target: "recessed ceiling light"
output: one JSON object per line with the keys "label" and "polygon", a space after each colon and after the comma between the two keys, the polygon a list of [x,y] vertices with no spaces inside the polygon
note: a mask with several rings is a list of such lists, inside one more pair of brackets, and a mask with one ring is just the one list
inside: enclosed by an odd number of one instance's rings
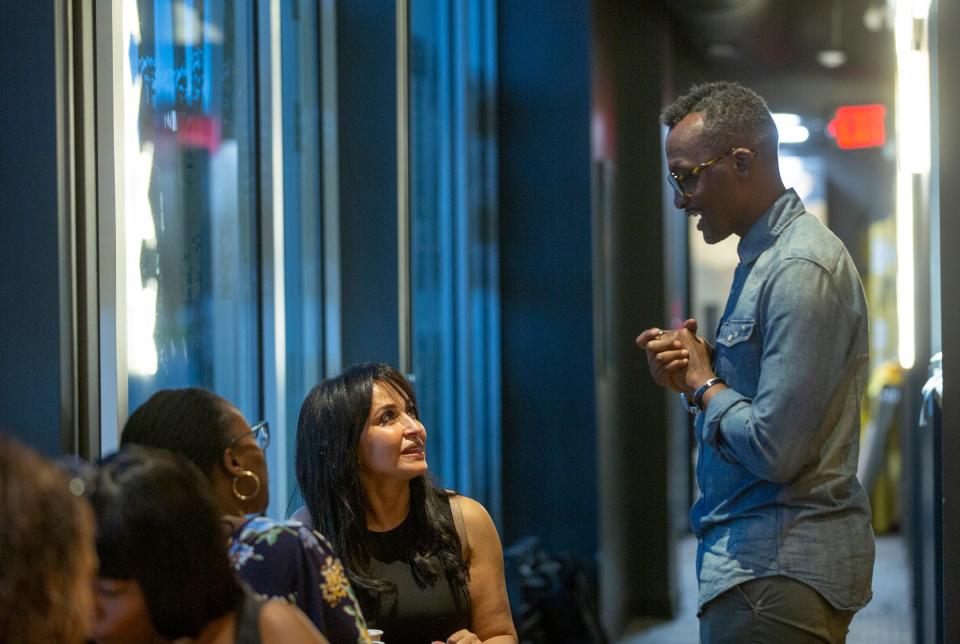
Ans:
{"label": "recessed ceiling light", "polygon": [[816,55],[819,64],[829,69],[835,69],[845,64],[847,60],[847,54],[842,50],[836,49],[820,50]]}
{"label": "recessed ceiling light", "polygon": [[829,38],[829,47],[819,51],[816,56],[819,64],[828,69],[835,69],[845,64],[847,58],[846,54],[840,47],[840,43],[842,31],[842,20],[843,16],[841,3],[837,0],[833,0],[830,13]]}
{"label": "recessed ceiling light", "polygon": [[888,11],[886,5],[871,5],[865,11],[863,15],[863,24],[868,31],[876,33],[881,31],[888,25],[889,19]]}

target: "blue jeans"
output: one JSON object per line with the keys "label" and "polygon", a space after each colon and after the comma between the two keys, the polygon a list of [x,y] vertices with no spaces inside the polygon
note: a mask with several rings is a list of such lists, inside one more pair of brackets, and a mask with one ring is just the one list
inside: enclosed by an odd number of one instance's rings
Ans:
{"label": "blue jeans", "polygon": [[797,644],[816,643],[843,644],[854,612],[836,609],[810,586],[788,577],[774,576],[751,580],[731,588],[703,606],[700,617],[700,644]]}

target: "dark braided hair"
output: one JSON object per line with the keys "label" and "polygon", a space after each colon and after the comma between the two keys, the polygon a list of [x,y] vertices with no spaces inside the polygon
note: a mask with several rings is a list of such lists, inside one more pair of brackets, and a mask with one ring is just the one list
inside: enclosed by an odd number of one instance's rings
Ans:
{"label": "dark braided hair", "polygon": [[186,456],[210,479],[221,461],[223,450],[230,445],[229,429],[231,421],[236,411],[227,400],[208,390],[196,387],[159,390],[133,412],[127,421],[121,436],[121,445],[136,444],[165,449]]}
{"label": "dark braided hair", "polygon": [[[399,392],[416,413],[416,397],[410,384],[404,376],[388,365],[380,363],[354,365],[342,374],[325,380],[310,391],[300,410],[296,442],[296,469],[297,479],[315,528],[327,536],[344,563],[351,583],[357,589],[363,613],[375,615],[381,594],[396,592],[395,584],[374,577],[371,571],[371,548],[366,529],[366,497],[361,483],[358,456],[358,445],[371,407],[374,382],[384,383]],[[408,557],[416,581],[421,587],[434,584],[444,575],[452,586],[457,603],[465,600],[469,569],[462,557],[461,542],[448,507],[450,493],[435,487],[426,475],[410,480],[410,517],[414,546]]]}

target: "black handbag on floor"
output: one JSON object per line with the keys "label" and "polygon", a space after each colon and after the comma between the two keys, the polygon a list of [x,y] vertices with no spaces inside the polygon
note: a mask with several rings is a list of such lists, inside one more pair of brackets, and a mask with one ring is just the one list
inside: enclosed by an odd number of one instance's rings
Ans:
{"label": "black handbag on floor", "polygon": [[554,556],[542,550],[536,537],[525,537],[505,551],[508,564],[508,583],[511,587],[511,601],[520,644],[534,644],[564,642],[583,644],[607,644],[608,640],[600,623],[595,580],[582,560],[572,555]]}

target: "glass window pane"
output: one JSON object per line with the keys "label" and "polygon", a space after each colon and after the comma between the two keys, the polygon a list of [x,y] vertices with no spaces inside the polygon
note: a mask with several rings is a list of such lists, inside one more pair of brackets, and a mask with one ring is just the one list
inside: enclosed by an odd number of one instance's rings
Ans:
{"label": "glass window pane", "polygon": [[454,246],[455,205],[453,165],[451,95],[450,8],[432,0],[410,3],[410,201],[412,337],[412,361],[420,415],[428,430],[431,444],[431,471],[443,485],[457,487],[456,468],[456,438],[453,431],[456,403],[455,378],[454,277],[455,269]]}
{"label": "glass window pane", "polygon": [[[283,148],[284,198],[284,260],[286,367],[286,472],[273,473],[273,477],[286,476],[288,490],[295,490],[295,435],[300,406],[308,391],[323,379],[324,353],[322,244],[320,142],[320,65],[318,3],[314,0],[287,0],[282,3],[281,42]],[[280,511],[289,514],[302,504],[299,498],[278,499]]]}
{"label": "glass window pane", "polygon": [[418,0],[410,4],[410,210],[412,361],[421,415],[430,433],[431,470],[441,483],[483,501],[496,518],[499,512],[500,449],[499,278],[497,271],[497,231],[495,126],[488,106],[496,104],[494,88],[496,59],[492,36],[495,24],[494,2],[448,3],[437,0]]}
{"label": "glass window pane", "polygon": [[209,387],[238,406],[251,422],[260,419],[259,290],[254,150],[253,22],[251,4],[220,0],[126,0],[123,11],[123,27],[129,54],[120,80],[123,100],[122,127],[124,162],[120,227],[126,231],[126,318],[129,407],[131,411],[158,388],[194,385]]}

